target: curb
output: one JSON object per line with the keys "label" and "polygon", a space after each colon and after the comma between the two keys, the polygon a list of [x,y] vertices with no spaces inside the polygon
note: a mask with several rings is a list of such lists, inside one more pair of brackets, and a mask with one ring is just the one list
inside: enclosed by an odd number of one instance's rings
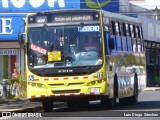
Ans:
{"label": "curb", "polygon": [[160,87],[154,87],[148,88],[150,87],[146,88],[145,87],[144,91],[160,91]]}

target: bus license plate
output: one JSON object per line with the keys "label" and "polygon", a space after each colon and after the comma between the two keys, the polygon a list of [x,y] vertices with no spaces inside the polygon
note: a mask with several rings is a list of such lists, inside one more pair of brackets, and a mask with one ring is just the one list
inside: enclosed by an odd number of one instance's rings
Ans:
{"label": "bus license plate", "polygon": [[99,93],[100,92],[100,88],[91,88],[91,90],[90,91],[95,93]]}

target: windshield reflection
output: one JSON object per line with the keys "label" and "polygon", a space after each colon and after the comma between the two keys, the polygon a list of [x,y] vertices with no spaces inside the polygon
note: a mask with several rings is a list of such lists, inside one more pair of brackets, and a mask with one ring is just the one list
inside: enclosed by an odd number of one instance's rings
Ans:
{"label": "windshield reflection", "polygon": [[28,54],[29,60],[29,64],[31,67],[38,68],[63,67],[72,66],[74,67],[79,66],[98,65],[102,64],[101,45],[100,32],[99,25],[89,25],[85,26],[73,26],[53,27],[49,27],[47,30],[43,27],[37,27],[29,28],[28,30],[29,50]]}

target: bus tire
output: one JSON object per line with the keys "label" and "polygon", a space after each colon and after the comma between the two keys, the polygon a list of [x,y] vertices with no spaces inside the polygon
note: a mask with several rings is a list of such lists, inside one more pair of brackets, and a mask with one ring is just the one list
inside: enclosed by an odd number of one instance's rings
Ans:
{"label": "bus tire", "polygon": [[134,95],[130,97],[130,103],[132,104],[136,104],[138,101],[138,78],[137,74],[135,74],[134,81]]}
{"label": "bus tire", "polygon": [[51,112],[53,109],[53,102],[51,101],[42,101],[42,105],[44,112]]}
{"label": "bus tire", "polygon": [[114,79],[114,86],[113,87],[114,91],[113,95],[114,93],[113,98],[111,98],[103,97],[101,100],[101,105],[106,106],[108,110],[109,109],[114,109],[116,104],[116,99],[118,96],[118,78],[117,74],[115,74]]}
{"label": "bus tire", "polygon": [[116,104],[116,98],[118,98],[118,78],[117,74],[115,74],[114,79],[114,96],[115,100],[114,98],[115,102]]}
{"label": "bus tire", "polygon": [[121,98],[119,98],[119,103],[124,105],[129,104],[136,104],[138,101],[138,79],[137,74],[135,74],[134,79],[134,92],[133,96],[129,97]]}

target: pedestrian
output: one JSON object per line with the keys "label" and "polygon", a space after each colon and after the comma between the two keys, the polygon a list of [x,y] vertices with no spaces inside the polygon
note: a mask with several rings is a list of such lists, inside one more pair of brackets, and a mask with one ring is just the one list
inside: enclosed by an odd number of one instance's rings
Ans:
{"label": "pedestrian", "polygon": [[95,42],[95,39],[93,35],[92,34],[87,36],[87,41],[84,45],[84,50],[88,50],[86,51],[91,50],[99,51],[99,47],[98,43]]}
{"label": "pedestrian", "polygon": [[8,82],[4,79],[2,83],[3,89],[2,98],[6,99],[8,96],[7,90]]}
{"label": "pedestrian", "polygon": [[18,80],[19,74],[16,68],[13,70],[12,76],[12,80],[15,80],[11,82],[13,82],[12,93],[13,95],[18,96],[19,94],[19,87]]}
{"label": "pedestrian", "polygon": [[153,83],[155,76],[155,65],[154,65],[152,60],[151,59],[150,64],[147,65],[147,86],[153,86],[154,85],[154,81]]}

